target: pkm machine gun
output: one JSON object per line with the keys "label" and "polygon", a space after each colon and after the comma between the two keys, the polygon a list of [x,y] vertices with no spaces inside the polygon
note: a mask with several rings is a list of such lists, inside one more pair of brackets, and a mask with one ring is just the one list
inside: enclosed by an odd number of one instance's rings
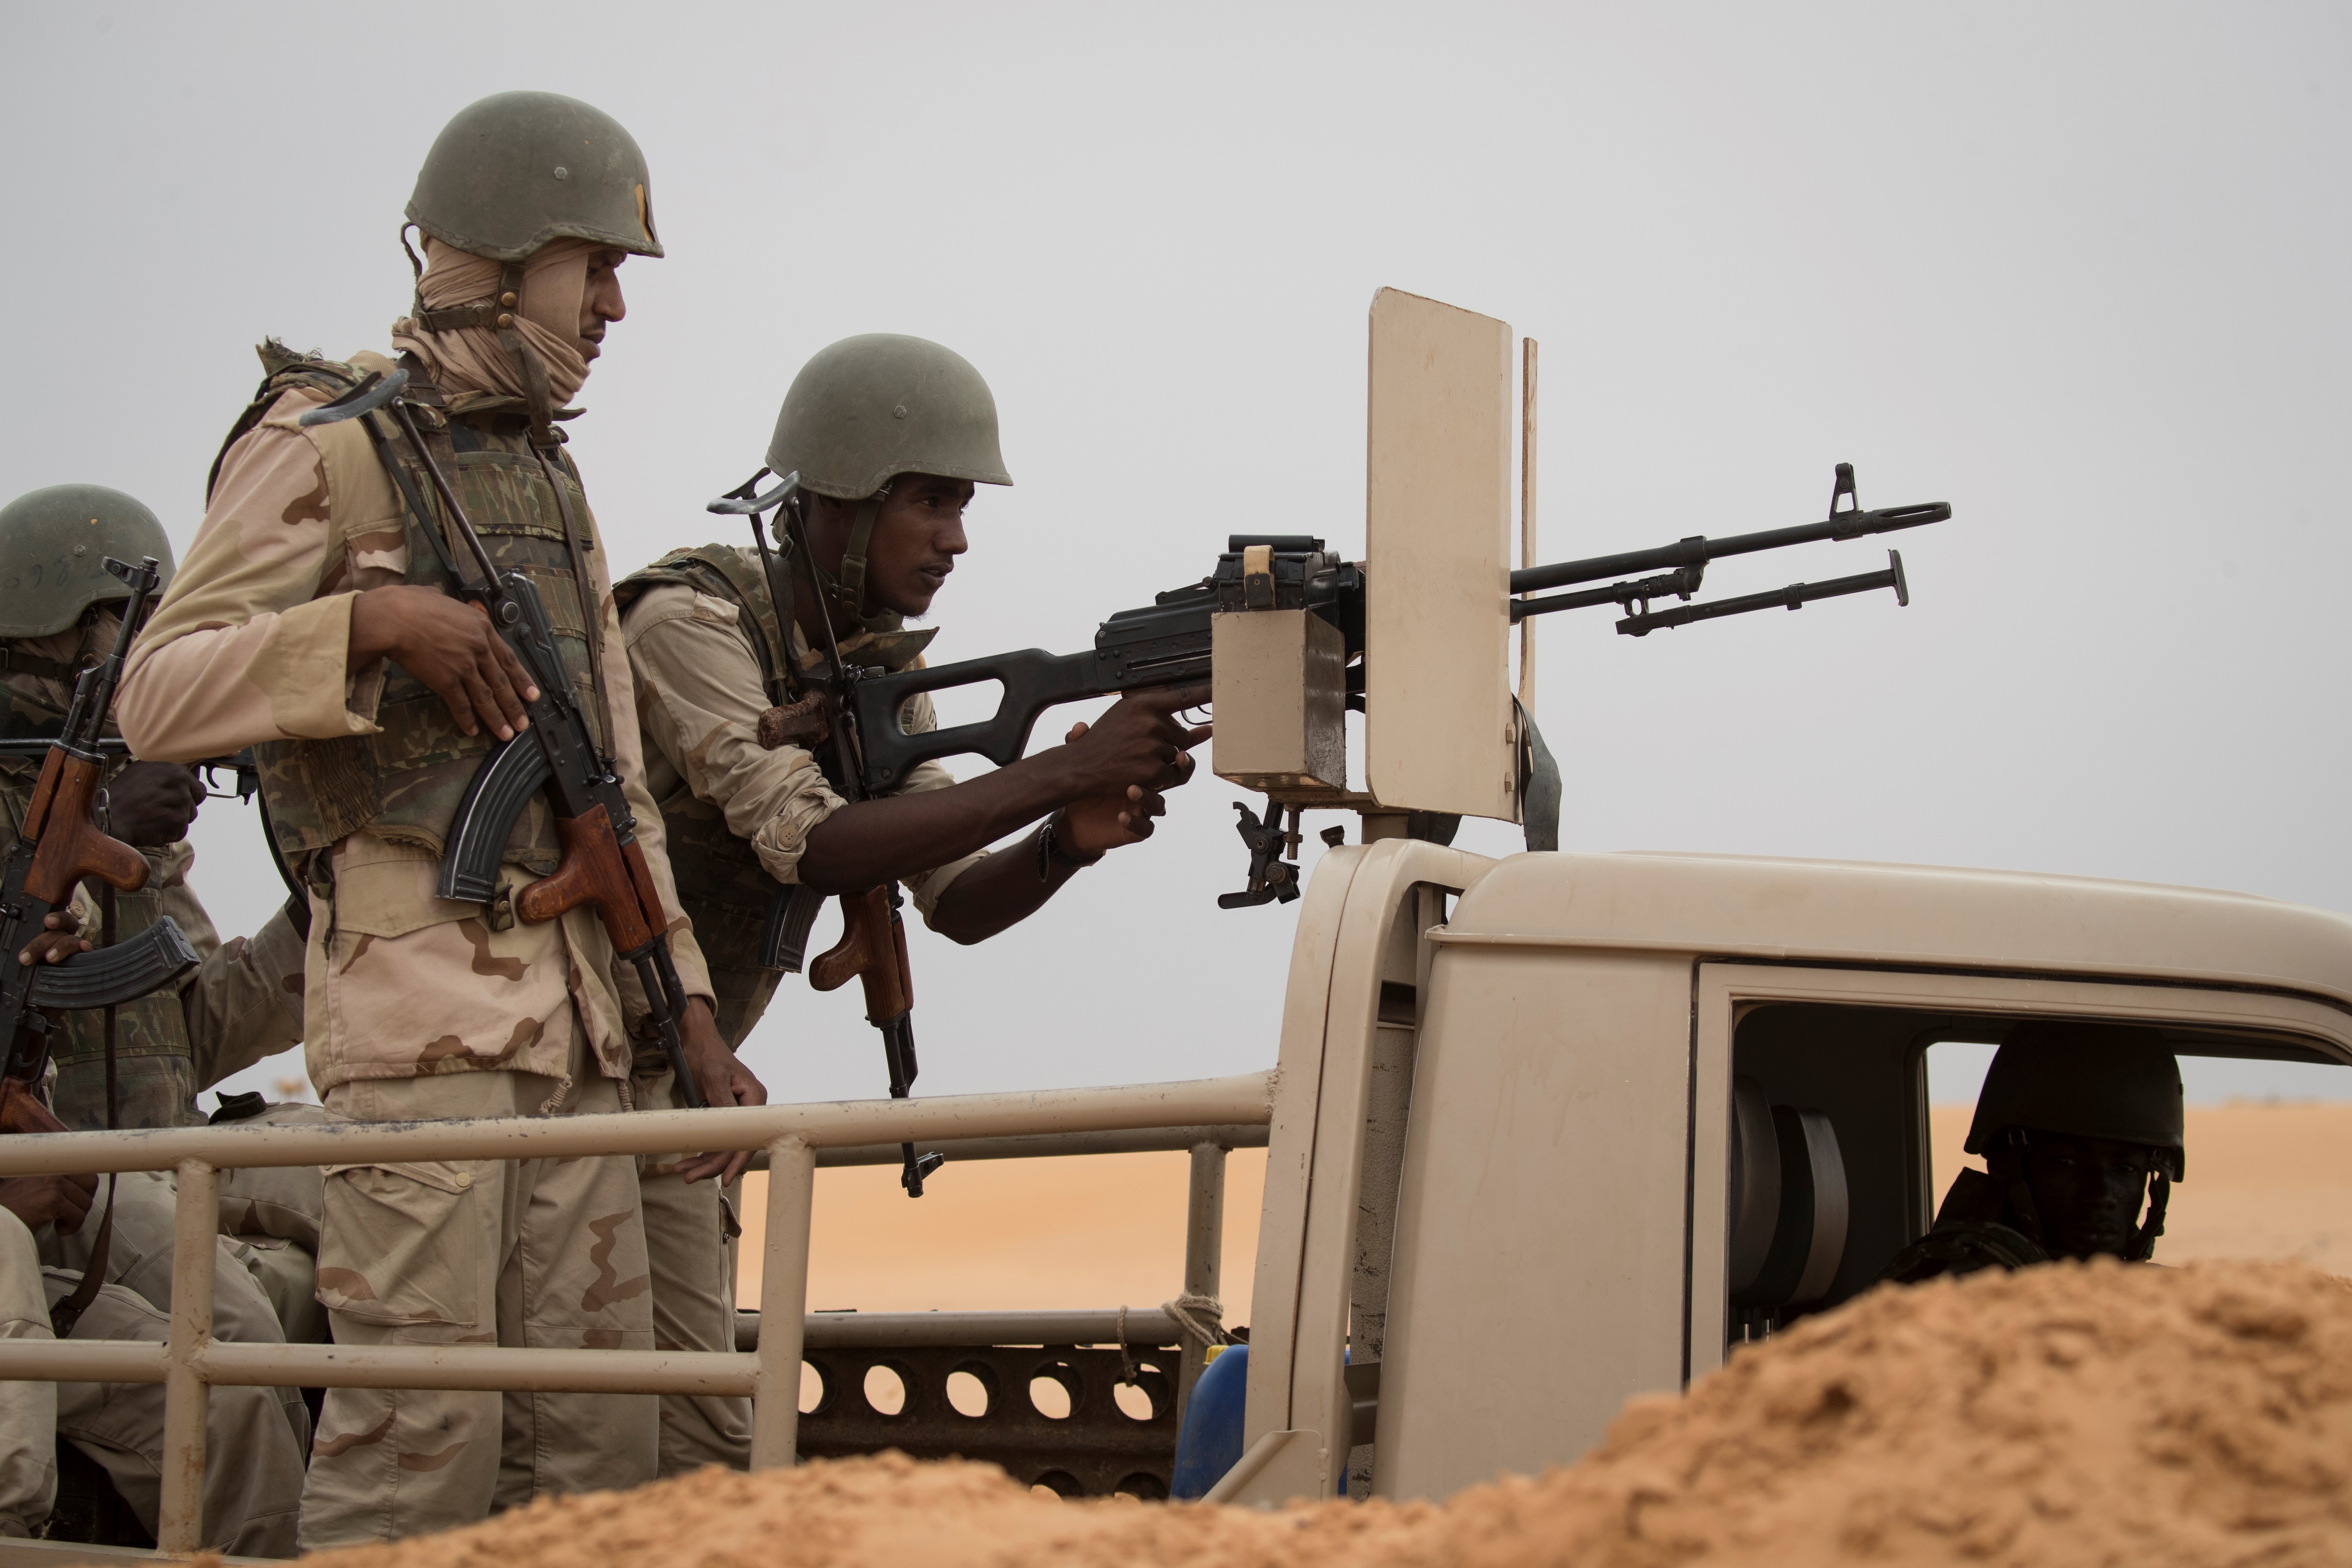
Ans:
{"label": "pkm machine gun", "polygon": [[[1214,677],[1220,723],[1220,773],[1270,791],[1263,817],[1237,803],[1239,831],[1250,853],[1248,886],[1218,900],[1234,909],[1297,897],[1298,813],[1314,804],[1360,809],[1369,802],[1344,795],[1344,709],[1366,713],[1366,623],[1371,564],[1346,563],[1316,536],[1234,534],[1210,574],[1102,622],[1091,650],[1058,656],[1034,648],[895,673],[852,673],[843,700],[855,718],[864,791],[887,791],[921,762],[970,752],[1003,766],[1022,756],[1038,716],[1056,704]],[[1900,555],[1890,551],[1888,569],[1754,595],[1653,610],[1654,598],[1691,599],[1713,560],[1795,545],[1876,535],[1948,520],[1952,509],[1939,502],[1860,510],[1852,464],[1840,463],[1825,521],[1717,539],[1694,535],[1664,546],[1520,569],[1507,575],[1513,595],[1619,577],[1603,587],[1507,601],[1509,620],[1579,608],[1620,605],[1619,633],[1626,635],[1885,588],[1909,604]],[[997,713],[982,721],[914,734],[897,718],[910,696],[989,682],[1002,684]],[[1242,771],[1226,766],[1223,721],[1234,703],[1296,717],[1297,742]],[[1530,715],[1518,720],[1534,742],[1524,748],[1520,796],[1532,785],[1539,743]],[[1298,612],[1283,624],[1252,618],[1264,612]]]}

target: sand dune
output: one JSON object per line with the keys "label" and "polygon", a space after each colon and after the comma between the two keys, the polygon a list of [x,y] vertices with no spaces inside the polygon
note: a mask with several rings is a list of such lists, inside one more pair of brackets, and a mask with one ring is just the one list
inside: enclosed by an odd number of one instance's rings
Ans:
{"label": "sand dune", "polygon": [[313,1559],[338,1568],[838,1568],[905,1562],[938,1568],[1125,1568],[1217,1564],[1238,1568],[1650,1568],[1691,1562],[1763,1568],[1835,1563],[2069,1568],[2090,1563],[2341,1565],[2352,1519],[2342,1454],[2352,1419],[2352,1293],[2341,1279],[2282,1264],[2131,1269],[2105,1259],[1874,1292],[1752,1347],[1681,1395],[1643,1395],[1626,1405],[1601,1445],[1573,1465],[1469,1488],[1441,1503],[1331,1500],[1273,1510],[1060,1499],[978,1463],[920,1463],[892,1454],[740,1474],[715,1467],[636,1490],[547,1497],[470,1528]]}
{"label": "sand dune", "polygon": [[[1167,1152],[1073,1160],[973,1163],[944,1170],[919,1201],[904,1197],[893,1168],[828,1170],[818,1174],[809,1297],[812,1307],[896,1310],[1154,1306],[1180,1290],[1188,1157]],[[2270,1258],[2299,1260],[2334,1273],[2352,1275],[2352,1103],[2242,1103],[2189,1110],[2188,1179],[2176,1189],[2159,1259]],[[1223,1291],[1228,1322],[1247,1323],[1265,1152],[1238,1150],[1230,1158]],[[1957,1105],[1930,1111],[1938,1194],[1957,1171],[1969,1108]],[[742,1302],[755,1305],[764,1177],[748,1178]]]}

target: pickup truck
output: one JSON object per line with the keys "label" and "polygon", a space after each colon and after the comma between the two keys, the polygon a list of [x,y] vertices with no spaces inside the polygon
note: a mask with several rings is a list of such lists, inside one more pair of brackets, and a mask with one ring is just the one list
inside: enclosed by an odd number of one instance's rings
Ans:
{"label": "pickup truck", "polygon": [[[1319,598],[1322,541],[1235,538],[1213,624],[1214,773],[1269,798],[1241,827],[1253,857],[1245,904],[1281,900],[1298,912],[1265,1134],[1268,1152],[1240,1433],[1208,1496],[1264,1503],[1334,1495],[1440,1498],[1473,1482],[1578,1458],[1629,1396],[1680,1388],[1748,1341],[1862,1292],[1932,1221],[1926,1055],[1939,1041],[1997,1042],[2020,1019],[2060,1016],[2146,1025],[2182,1054],[2352,1063],[2352,920],[2248,896],[2024,873],[1700,855],[1559,853],[1556,765],[1510,684],[1509,626],[1531,614],[1630,598],[1621,633],[1885,584],[1907,595],[1899,562],[1886,574],[1651,613],[1646,595],[1688,598],[1711,555],[1947,519],[1942,505],[1852,512],[1853,469],[1841,466],[1825,524],[1534,568],[1531,470],[1522,474],[1520,570],[1510,570],[1511,331],[1494,319],[1385,289],[1370,310],[1366,551]],[[1302,811],[1351,812],[1361,827],[1302,878],[1275,855],[1297,845]],[[994,1454],[946,1415],[864,1434],[921,1453]],[[1521,823],[1530,850],[1495,860],[1450,847],[1460,816]],[[1152,1409],[1168,1437],[1201,1370],[1192,1351]],[[1695,573],[1528,600],[1525,594],[1674,566]],[[1533,448],[1533,344],[1525,345],[1519,449]],[[1362,711],[1363,784],[1350,789],[1345,713]],[[805,1442],[855,1401],[831,1393],[802,1429]],[[1196,1222],[1186,1289],[1207,1285]],[[1075,1350],[1046,1360],[1082,1384]],[[1117,1431],[1115,1408],[1078,1400]]]}

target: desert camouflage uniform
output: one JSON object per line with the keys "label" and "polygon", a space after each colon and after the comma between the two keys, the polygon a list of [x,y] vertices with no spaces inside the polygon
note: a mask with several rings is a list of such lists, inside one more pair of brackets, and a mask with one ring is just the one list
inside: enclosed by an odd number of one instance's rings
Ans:
{"label": "desert camouflage uniform", "polygon": [[[750,550],[716,544],[672,552],[623,584],[624,618],[651,791],[661,803],[686,902],[719,995],[718,1022],[731,1047],[747,1037],[767,1006],[781,976],[758,966],[756,952],[771,896],[779,884],[795,885],[808,833],[847,803],[828,784],[814,755],[795,744],[763,750],[757,736],[759,716],[771,705],[768,673],[782,654],[797,671],[821,673],[825,663],[797,626],[781,627],[759,561]],[[846,663],[897,670],[917,666],[935,630],[854,633],[837,645]],[[918,907],[928,920],[949,883],[985,855],[984,851],[904,879]],[[895,795],[950,787],[956,777],[937,761],[912,768]],[[934,730],[937,717],[928,693],[908,701],[899,718],[908,733]]]}
{"label": "desert camouflage uniform", "polygon": [[[115,893],[117,939],[128,939],[166,914],[179,922],[203,963],[178,986],[117,1008],[118,1123],[126,1128],[200,1125],[194,1091],[299,1042],[302,942],[280,912],[249,943],[241,937],[224,944],[185,878],[194,852],[184,841],[147,851],[150,882],[140,893]],[[76,1330],[83,1337],[141,1337],[149,1317],[163,1321],[171,1305],[174,1181],[169,1173],[125,1173],[114,1181],[112,1235],[106,1261],[105,1319],[123,1331],[94,1325]],[[218,1240],[214,1332],[231,1342],[278,1342],[319,1324],[319,1313],[290,1306],[296,1282],[309,1294],[313,1257],[279,1238],[224,1236]],[[0,680],[0,735],[48,736],[59,731],[71,688],[43,665],[78,668],[113,643],[116,611],[100,605],[64,633],[1,642],[13,667]],[[138,1455],[146,1470],[143,1518],[152,1529],[155,1460],[162,1447],[162,1405],[150,1390],[87,1387],[65,1406],[96,1457]],[[70,1129],[106,1127],[103,1014],[74,1011],[54,1036],[51,1106]],[[277,1404],[289,1435],[251,1449],[247,1479],[266,1497],[299,1498],[310,1415],[294,1388],[252,1391]],[[0,759],[0,855],[12,847],[38,763]],[[42,1231],[39,1256],[56,1277],[78,1281],[89,1264],[100,1221],[91,1220],[69,1237]],[[93,940],[100,929],[97,900],[85,887],[76,902]],[[319,1188],[316,1172],[290,1172],[290,1191]],[[143,1310],[110,1298],[118,1287],[144,1301]],[[282,1520],[286,1547],[291,1548],[292,1510]],[[227,1184],[259,1173],[226,1173]],[[141,1500],[118,1484],[136,1510]]]}
{"label": "desert camouflage uniform", "polygon": [[[167,914],[184,930],[204,963],[178,988],[150,994],[116,1009],[120,1126],[127,1128],[190,1126],[205,1121],[194,1103],[197,1090],[299,1043],[302,1021],[302,942],[281,912],[252,937],[223,942],[186,879],[194,853],[185,841],[143,851],[151,866],[148,886],[138,893],[115,893],[117,938],[126,941]],[[0,649],[21,667],[0,676],[0,738],[47,737],[58,733],[72,694],[68,681],[21,668],[26,658],[76,669],[92,661],[112,644],[119,621],[112,606],[99,606],[81,624],[51,637],[0,640]],[[54,1109],[75,1130],[102,1129],[107,1123],[101,1014],[70,1013],[52,1051],[58,1066]],[[0,855],[12,847],[39,763],[30,759],[0,759]],[[88,935],[97,941],[96,899],[86,889],[80,904]]]}
{"label": "desert camouflage uniform", "polygon": [[[96,1461],[152,1536],[158,1523],[164,1390],[161,1384],[44,1384],[0,1382],[0,1536],[32,1534],[46,1520],[56,1493],[55,1443],[61,1436]],[[221,1384],[207,1401],[207,1452],[221,1458],[206,1467],[201,1544],[239,1555],[285,1557],[294,1553],[302,1477],[302,1439],[288,1426],[279,1399],[268,1389]],[[0,1338],[51,1339],[48,1311],[80,1283],[79,1271],[42,1267],[35,1237],[13,1213],[0,1208]],[[74,1327],[75,1339],[165,1342],[169,1312],[129,1288],[110,1283],[100,1289]]]}
{"label": "desert camouflage uniform", "polygon": [[[203,962],[177,988],[151,994],[117,1008],[118,1125],[127,1128],[195,1126],[206,1120],[194,1104],[195,1092],[300,1043],[303,1001],[303,942],[282,910],[252,937],[223,941],[186,879],[194,851],[185,841],[143,851],[151,867],[148,886],[137,893],[115,893],[117,939],[128,940],[164,915],[176,921]],[[59,674],[40,672],[40,665],[79,669],[111,646],[119,622],[115,609],[97,605],[79,626],[48,637],[0,641],[12,668],[0,680],[0,734],[10,738],[56,735],[72,691]],[[323,1340],[323,1319],[312,1300],[316,1242],[301,1247],[278,1231],[249,1232],[224,1224],[237,1260],[272,1304],[286,1339],[300,1342]],[[69,1129],[92,1130],[106,1127],[103,1014],[85,1011],[67,1014],[53,1044],[53,1108]],[[168,1303],[171,1180],[125,1181],[117,1188],[117,1247],[131,1231],[157,1240],[158,1278]],[[314,1169],[223,1173],[224,1197],[268,1195],[277,1205],[299,1205],[315,1216],[322,1201],[321,1179]],[[11,847],[39,765],[26,759],[0,759],[0,855]],[[85,885],[76,903],[93,941],[101,928],[98,900]],[[224,1313],[225,1339],[243,1336],[242,1306]],[[109,1279],[125,1282],[117,1251],[110,1257]],[[160,1213],[136,1215],[131,1209],[161,1203]]]}
{"label": "desert camouflage uniform", "polygon": [[[766,1008],[780,977],[756,962],[769,901],[780,884],[794,883],[807,833],[844,805],[805,749],[761,749],[756,729],[783,645],[800,669],[822,668],[795,626],[786,645],[757,559],[750,551],[715,545],[672,553],[620,585],[650,791],[661,801],[672,860],[717,993],[717,1020],[731,1048],[740,1047]],[[736,1225],[730,1200],[703,1183],[688,1187],[664,1161],[645,1162],[641,1184],[653,1254],[656,1338],[667,1349],[732,1349]],[[749,1400],[676,1395],[664,1397],[662,1470],[665,1476],[709,1463],[749,1464]],[[932,632],[860,633],[842,641],[843,658],[898,668],[915,661]],[[948,882],[980,856],[908,879],[918,906],[928,917]],[[905,791],[942,788],[956,782],[945,767],[930,762],[910,771]],[[937,726],[929,696],[915,698],[903,720],[910,731]]]}
{"label": "desert camouflage uniform", "polygon": [[[630,1080],[643,997],[589,909],[541,925],[499,918],[494,910],[553,865],[551,814],[535,801],[509,845],[493,908],[436,898],[436,873],[455,795],[493,741],[462,742],[429,694],[396,666],[347,667],[353,591],[434,580],[435,564],[358,421],[299,429],[293,416],[385,360],[363,353],[347,366],[296,365],[224,456],[203,528],[131,658],[116,707],[141,754],[192,760],[258,742],[279,842],[300,858],[313,891],[305,1035],[309,1073],[332,1117],[360,1121],[626,1110]],[[632,1162],[584,1159],[330,1167],[318,1288],[340,1342],[653,1348],[646,1245]],[[306,1549],[447,1528],[542,1492],[631,1486],[654,1476],[658,1440],[651,1396],[331,1390],[305,1490]],[[590,605],[613,668],[624,658],[601,542],[574,476],[566,474],[591,572],[585,596],[543,553],[555,501],[512,428],[457,397],[446,428],[470,442],[454,476],[494,550],[541,549],[538,568],[559,636],[584,647]],[[658,811],[644,788],[635,726],[621,724],[608,740],[654,879],[676,909]],[[677,965],[690,994],[711,991],[683,915],[672,919]],[[575,690],[592,714],[599,699],[575,664]]]}
{"label": "desert camouflage uniform", "polygon": [[[0,1381],[0,1538],[33,1537],[48,1517],[58,1487],[54,1453],[58,1393],[55,1384]],[[31,1233],[12,1211],[0,1210],[0,1340],[53,1340],[37,1251]]]}

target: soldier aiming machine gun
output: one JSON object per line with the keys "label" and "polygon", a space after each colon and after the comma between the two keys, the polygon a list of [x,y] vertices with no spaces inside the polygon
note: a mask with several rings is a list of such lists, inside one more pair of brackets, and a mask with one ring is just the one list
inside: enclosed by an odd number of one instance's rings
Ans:
{"label": "soldier aiming machine gun", "polygon": [[[1046,709],[1062,703],[1211,679],[1213,618],[1244,612],[1304,609],[1339,635],[1346,707],[1365,711],[1365,569],[1342,560],[1315,536],[1235,534],[1210,575],[1102,622],[1091,650],[1058,656],[1034,648],[895,673],[844,668],[830,700],[843,721],[832,726],[840,768],[853,772],[859,796],[887,792],[923,762],[969,752],[1005,766],[1023,755],[1035,721]],[[1724,538],[1690,536],[1665,546],[1513,570],[1507,585],[1514,595],[1614,579],[1603,586],[1507,601],[1510,619],[1614,604],[1623,612],[1616,631],[1627,637],[1769,608],[1797,609],[1816,600],[1890,588],[1906,606],[1909,593],[1899,553],[1890,550],[1887,569],[1693,605],[1708,564],[1719,558],[1826,541],[1844,541],[1947,521],[1952,508],[1941,502],[1860,510],[1852,464],[1840,463],[1825,521]],[[1220,898],[1221,908],[1244,907],[1298,897],[1295,865],[1279,858],[1298,845],[1296,805],[1286,830],[1281,802],[1270,799],[1263,820],[1241,805],[1240,832],[1252,851],[1248,887]],[[986,720],[913,734],[904,730],[898,716],[915,695],[983,683],[1002,683],[998,711]],[[754,513],[780,504],[795,487],[792,477],[765,495],[723,497],[711,510]],[[1523,748],[1522,795],[1537,769],[1549,763],[1529,716],[1520,715],[1532,743]],[[771,918],[771,952],[786,936],[785,922]],[[1682,603],[1654,611],[1652,602],[1671,596]],[[797,942],[781,955],[797,969]]]}
{"label": "soldier aiming machine gun", "polygon": [[[1102,622],[1091,650],[1059,656],[1033,648],[929,668],[880,673],[844,662],[824,616],[828,676],[791,709],[772,710],[814,750],[835,789],[854,801],[889,792],[923,762],[970,752],[1003,766],[1022,757],[1036,719],[1050,706],[1138,689],[1196,682],[1212,678],[1217,617],[1259,611],[1306,611],[1329,629],[1345,707],[1365,711],[1365,572],[1307,535],[1232,535],[1212,574]],[[1900,556],[1890,551],[1888,569],[1722,601],[1688,604],[1714,559],[1818,541],[1848,540],[1948,520],[1946,502],[1860,510],[1851,465],[1839,464],[1828,517],[1821,522],[1720,539],[1693,536],[1663,547],[1518,570],[1508,576],[1514,595],[1614,578],[1607,586],[1507,602],[1510,619],[1615,603],[1625,612],[1617,631],[1637,637],[1662,627],[1885,588],[1909,603]],[[809,965],[813,986],[826,991],[860,977],[869,1021],[883,1034],[892,1098],[908,1097],[918,1070],[911,1025],[911,980],[896,885],[844,895],[843,941]],[[747,517],[782,623],[793,620],[793,563],[808,558],[796,509],[798,475],[760,491],[766,471],[708,505],[710,512]],[[1271,798],[1262,819],[1237,804],[1251,864],[1245,889],[1219,898],[1225,909],[1297,899],[1297,821],[1301,806]],[[774,891],[761,952],[763,967],[784,973],[801,971],[808,934],[825,896],[798,885]],[[913,696],[985,682],[1001,683],[1003,696],[991,719],[920,732],[908,732],[899,717]],[[1550,760],[1524,710],[1520,795]],[[901,1185],[914,1197],[943,1158],[934,1152],[919,1157],[907,1145]],[[777,510],[788,547],[780,569],[761,519]],[[1653,611],[1651,601],[1672,595],[1684,604]]]}

